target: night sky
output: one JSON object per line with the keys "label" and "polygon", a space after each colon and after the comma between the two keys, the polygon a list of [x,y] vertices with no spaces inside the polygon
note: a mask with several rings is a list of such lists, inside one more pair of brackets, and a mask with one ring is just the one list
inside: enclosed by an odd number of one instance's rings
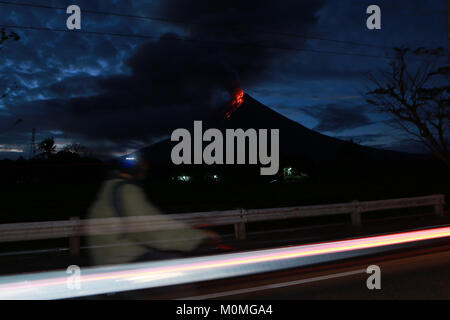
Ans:
{"label": "night sky", "polygon": [[[80,5],[82,12],[82,31],[58,32],[40,30],[8,29],[21,35],[20,41],[8,43],[0,50],[0,93],[10,93],[0,103],[0,158],[28,158],[32,127],[37,129],[36,141],[52,136],[60,148],[69,143],[80,143],[90,148],[96,156],[106,158],[132,151],[168,136],[177,127],[192,127],[193,120],[204,118],[229,99],[229,93],[237,86],[264,104],[307,127],[331,136],[353,140],[364,145],[403,151],[422,151],[399,132],[387,125],[387,118],[375,113],[362,96],[368,84],[365,74],[387,67],[389,60],[382,58],[393,53],[387,48],[397,46],[437,48],[444,47],[447,51],[447,27],[446,4],[444,0],[373,0],[284,0],[272,1],[250,0],[230,0],[72,1],[23,0],[28,3],[65,8],[72,4]],[[60,10],[0,4],[0,24],[66,30],[67,12]],[[372,4],[380,5],[382,12],[382,30],[371,31],[366,28],[366,8]],[[87,13],[86,10],[161,18],[154,20]],[[354,42],[372,46],[308,39],[312,37]],[[321,53],[316,51],[348,52],[355,55]],[[84,32],[102,32],[110,35],[82,34]],[[129,35],[120,37],[111,33]]]}

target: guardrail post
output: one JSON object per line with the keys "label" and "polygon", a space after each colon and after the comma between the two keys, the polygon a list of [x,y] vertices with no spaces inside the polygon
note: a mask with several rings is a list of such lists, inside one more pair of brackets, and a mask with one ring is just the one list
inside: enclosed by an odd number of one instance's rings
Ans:
{"label": "guardrail post", "polygon": [[245,216],[246,214],[246,210],[242,209],[241,208],[241,213],[240,215],[242,222],[241,222],[234,224],[235,234],[236,239],[241,240],[245,240],[246,238],[246,229],[245,224],[246,220],[247,220]]}
{"label": "guardrail post", "polygon": [[[80,241],[79,230],[78,225],[75,229],[74,233],[69,239],[69,251],[71,256],[79,256],[80,254]],[[79,217],[70,217],[70,220],[78,222],[79,221]]]}
{"label": "guardrail post", "polygon": [[352,225],[355,226],[361,226],[361,213],[359,205],[359,201],[356,200],[352,202],[354,205],[353,212],[351,213],[351,217]]}
{"label": "guardrail post", "polygon": [[439,216],[444,216],[444,209],[443,205],[445,202],[445,196],[443,195],[439,195],[438,203],[435,204],[434,207],[435,214]]}

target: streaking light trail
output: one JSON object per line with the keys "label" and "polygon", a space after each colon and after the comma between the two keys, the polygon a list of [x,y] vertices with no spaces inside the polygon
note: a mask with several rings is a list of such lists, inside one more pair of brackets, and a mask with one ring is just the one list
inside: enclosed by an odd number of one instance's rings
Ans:
{"label": "streaking light trail", "polygon": [[65,271],[60,271],[19,275],[0,277],[0,299],[58,299],[134,290],[233,277],[305,266],[313,264],[391,250],[397,245],[412,243],[429,240],[450,237],[450,227],[441,227],[436,228],[345,240],[246,252],[202,257],[101,267],[83,268],[79,280],[79,288],[73,290],[68,284],[68,280],[73,281]]}

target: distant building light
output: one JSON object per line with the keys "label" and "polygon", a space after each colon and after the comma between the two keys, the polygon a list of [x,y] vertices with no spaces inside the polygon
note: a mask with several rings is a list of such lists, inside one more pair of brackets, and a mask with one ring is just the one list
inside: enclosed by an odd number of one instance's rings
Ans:
{"label": "distant building light", "polygon": [[205,177],[207,181],[212,182],[210,181],[215,182],[221,181],[220,180],[220,176],[216,174],[207,174],[209,175],[205,175],[207,176]]}
{"label": "distant building light", "polygon": [[133,161],[137,159],[134,157],[126,157],[126,160]]}
{"label": "distant building light", "polygon": [[191,178],[190,176],[183,175],[181,175],[177,177],[177,180],[183,182],[188,182],[192,179]]}
{"label": "distant building light", "polygon": [[283,169],[283,172],[285,177],[289,177],[293,175],[294,173],[294,171],[292,167],[287,167]]}
{"label": "distant building light", "polygon": [[303,180],[309,178],[309,174],[308,173],[300,172],[296,169],[292,167],[287,167],[283,168],[283,179],[292,181],[295,180]]}

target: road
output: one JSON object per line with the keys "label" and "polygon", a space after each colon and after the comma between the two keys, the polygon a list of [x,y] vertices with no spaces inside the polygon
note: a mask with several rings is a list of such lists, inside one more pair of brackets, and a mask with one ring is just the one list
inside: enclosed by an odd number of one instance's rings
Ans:
{"label": "road", "polygon": [[[167,284],[163,287],[121,293],[119,289],[116,294],[89,298],[114,299],[219,299],[248,300],[261,299],[266,300],[283,299],[450,299],[450,239],[448,226],[424,225],[434,221],[428,220],[408,225],[421,224],[420,230],[405,232],[406,222],[388,224],[398,231],[391,230],[388,234],[369,237],[361,235],[374,228],[369,234],[376,234],[375,230],[382,231],[373,223],[370,228],[348,230],[331,227],[326,233],[322,228],[320,235],[311,230],[309,240],[305,229],[299,238],[297,232],[292,233],[290,238],[285,231],[281,240],[289,246],[280,248],[271,240],[271,245],[279,248],[263,254],[246,252],[268,245],[265,240],[263,244],[255,238],[241,248],[242,264],[246,264],[250,256],[268,261],[292,254],[305,256],[307,260],[286,270],[267,273],[249,272],[244,265],[240,267],[244,272],[236,273],[240,278],[229,277],[218,280],[204,281],[209,278],[198,278],[201,282],[185,285],[173,285]],[[111,279],[110,287],[115,288],[117,281],[135,283],[137,274],[141,277],[148,274],[151,280],[155,271],[145,269],[144,273],[132,265],[129,271],[106,276],[106,272],[113,272],[105,269],[101,277],[87,275],[86,284]],[[368,290],[366,284],[367,277],[366,268],[375,264],[381,268],[382,284],[381,290]],[[316,251],[322,255],[335,255],[334,259],[308,260]],[[197,269],[188,260],[180,261],[184,271]],[[219,258],[220,262],[215,260],[215,269],[231,262],[224,258]],[[162,275],[168,272],[172,278],[186,273],[175,274],[171,271],[157,270]],[[44,286],[44,282],[33,282],[33,287]],[[357,254],[346,255],[345,251],[350,252],[353,248]],[[259,272],[279,269],[276,264],[274,269],[263,269]],[[379,224],[385,229],[387,225],[384,221]],[[380,246],[388,249],[379,250]]]}
{"label": "road", "polygon": [[[223,296],[219,299],[255,300],[264,299],[280,299],[284,300],[299,299],[318,300],[339,299],[368,299],[401,300],[418,299],[423,300],[434,299],[450,299],[450,251],[425,254],[418,256],[408,257],[379,262],[374,261],[381,269],[381,289],[368,290],[366,283],[369,276],[366,272],[367,264],[318,272],[301,273],[279,278],[275,281],[278,285],[300,280],[312,280],[308,282],[297,285],[286,286],[274,289],[256,290],[252,292]],[[352,275],[341,276],[343,274],[353,272],[363,271]]]}
{"label": "road", "polygon": [[[412,249],[359,259],[355,259],[332,264],[266,274],[187,285],[119,294],[108,298],[119,299],[173,299],[204,300],[209,299],[232,300],[343,300],[351,299],[376,300],[408,300],[412,299],[427,300],[450,299],[450,247],[448,241],[425,248]],[[366,282],[370,275],[366,272],[369,265],[376,265],[380,267],[381,275],[381,289],[368,290]]]}

